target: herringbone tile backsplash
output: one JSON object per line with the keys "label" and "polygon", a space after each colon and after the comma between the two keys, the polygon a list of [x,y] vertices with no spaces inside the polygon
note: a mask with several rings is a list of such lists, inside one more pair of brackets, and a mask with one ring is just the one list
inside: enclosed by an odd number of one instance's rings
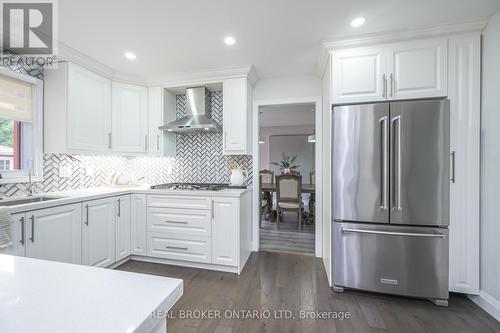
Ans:
{"label": "herringbone tile backsplash", "polygon": [[[194,133],[189,135],[179,135],[177,139],[176,157],[126,156],[104,155],[44,154],[44,180],[35,184],[36,192],[46,192],[95,187],[106,185],[110,176],[117,173],[129,173],[145,177],[145,183],[154,184],[169,182],[202,182],[229,183],[229,177],[228,162],[233,160],[239,164],[244,164],[250,174],[246,184],[251,185],[252,173],[252,156],[223,156],[222,151],[222,133],[205,134],[201,133]],[[211,92],[212,118],[218,123],[222,125],[222,92]],[[0,196],[26,195],[27,184],[23,183],[5,184],[0,186]],[[185,114],[186,95],[177,95],[177,118]],[[68,178],[59,177],[59,167],[69,165],[72,169],[72,176]],[[87,175],[88,171],[92,176]]]}

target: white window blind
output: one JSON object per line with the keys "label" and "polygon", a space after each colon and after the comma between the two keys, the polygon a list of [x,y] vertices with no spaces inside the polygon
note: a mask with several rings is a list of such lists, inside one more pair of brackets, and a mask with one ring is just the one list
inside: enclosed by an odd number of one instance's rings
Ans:
{"label": "white window blind", "polygon": [[33,117],[32,104],[33,85],[27,82],[26,82],[0,74],[0,118],[4,118],[22,122],[32,122]]}

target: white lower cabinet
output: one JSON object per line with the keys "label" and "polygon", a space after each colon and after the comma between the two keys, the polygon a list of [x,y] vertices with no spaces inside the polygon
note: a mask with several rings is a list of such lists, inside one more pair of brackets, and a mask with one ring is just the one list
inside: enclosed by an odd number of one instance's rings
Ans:
{"label": "white lower cabinet", "polygon": [[137,255],[143,255],[143,256],[147,254],[147,229],[146,225],[147,221],[147,211],[146,207],[147,197],[145,194],[132,194],[131,197],[131,253]]}
{"label": "white lower cabinet", "polygon": [[185,262],[209,264],[203,267],[240,273],[250,253],[250,245],[249,234],[251,219],[251,193],[247,192],[243,197],[221,197],[157,195],[148,195],[147,220],[147,256],[173,260],[182,260],[184,265],[189,265]]}
{"label": "white lower cabinet", "polygon": [[24,230],[26,225],[26,213],[19,213],[17,214],[11,214],[11,232],[12,244],[7,247],[0,250],[0,254],[6,254],[20,256],[25,256],[26,252],[25,251],[25,245],[26,239]]}
{"label": "white lower cabinet", "polygon": [[25,233],[26,255],[28,257],[70,263],[81,264],[81,204],[73,204],[27,212],[25,222]]}
{"label": "white lower cabinet", "polygon": [[234,266],[238,265],[239,235],[239,199],[222,197],[220,198],[213,198],[213,206],[212,237],[212,262],[216,264]]}
{"label": "white lower cabinet", "polygon": [[101,267],[107,267],[115,262],[115,198],[104,198],[83,203],[83,217],[84,221],[83,228],[83,252],[82,263],[86,265]]}
{"label": "white lower cabinet", "polygon": [[127,257],[131,254],[131,195],[123,195],[115,198],[116,209],[115,244],[116,261],[122,260]]}
{"label": "white lower cabinet", "polygon": [[167,233],[162,233],[148,232],[148,254],[149,256],[180,260],[207,263],[211,263],[211,239],[208,237]]}

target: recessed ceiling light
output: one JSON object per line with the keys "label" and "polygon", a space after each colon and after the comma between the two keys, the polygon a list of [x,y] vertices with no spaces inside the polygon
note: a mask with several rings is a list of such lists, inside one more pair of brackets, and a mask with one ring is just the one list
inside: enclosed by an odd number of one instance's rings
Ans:
{"label": "recessed ceiling light", "polygon": [[226,36],[224,39],[224,43],[227,45],[234,45],[235,43],[236,42],[234,37],[230,36]]}
{"label": "recessed ceiling light", "polygon": [[362,26],[365,22],[366,21],[365,17],[358,17],[354,19],[353,19],[351,23],[351,26],[356,28]]}
{"label": "recessed ceiling light", "polygon": [[137,58],[135,54],[131,52],[125,52],[124,56],[128,59],[131,60],[135,60]]}

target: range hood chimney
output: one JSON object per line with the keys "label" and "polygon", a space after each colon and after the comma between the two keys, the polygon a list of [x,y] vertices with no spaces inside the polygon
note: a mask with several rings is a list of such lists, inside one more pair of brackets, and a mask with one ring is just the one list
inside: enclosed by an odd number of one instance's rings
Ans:
{"label": "range hood chimney", "polygon": [[187,134],[195,132],[204,132],[208,133],[213,132],[219,132],[221,127],[211,119],[211,114],[210,95],[205,87],[201,86],[201,87],[186,88],[186,116],[184,117],[159,127],[159,129],[170,133],[183,134]]}

